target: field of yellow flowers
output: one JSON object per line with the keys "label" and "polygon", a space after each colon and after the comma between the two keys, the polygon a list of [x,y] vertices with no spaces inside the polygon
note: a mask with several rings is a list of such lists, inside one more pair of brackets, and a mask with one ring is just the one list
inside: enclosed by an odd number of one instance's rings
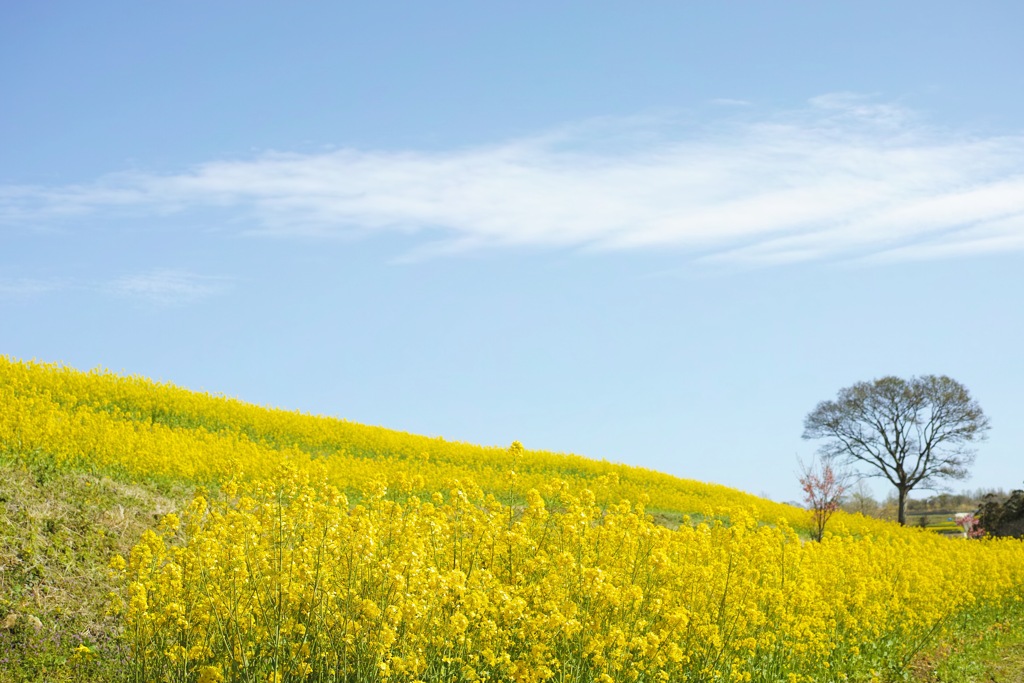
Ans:
{"label": "field of yellow flowers", "polygon": [[[1018,541],[966,541],[838,513],[821,543],[807,541],[808,512],[721,487],[575,456],[474,446],[246,404],[144,380],[0,358],[0,458],[29,467],[93,473],[123,481],[187,482],[196,489],[190,503],[161,518],[126,555],[110,557],[112,627],[121,646],[121,680],[216,683],[447,681],[585,682],[654,681],[897,681],[920,651],[998,622],[1024,609],[1024,544]],[[656,524],[648,511],[667,513],[678,523]],[[75,655],[83,664],[97,655],[85,644]]]}

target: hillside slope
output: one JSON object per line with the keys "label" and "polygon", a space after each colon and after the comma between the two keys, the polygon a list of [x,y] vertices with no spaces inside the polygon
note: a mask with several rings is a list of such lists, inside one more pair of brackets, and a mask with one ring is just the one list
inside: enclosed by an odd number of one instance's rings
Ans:
{"label": "hillside slope", "polygon": [[[130,478],[199,482],[212,485],[231,476],[252,477],[272,475],[283,462],[306,464],[317,462],[332,480],[353,496],[382,481],[417,493],[430,493],[447,482],[473,482],[487,492],[508,495],[510,471],[516,475],[514,490],[521,493],[557,477],[576,487],[591,487],[601,503],[646,500],[649,510],[679,515],[724,516],[741,507],[764,521],[784,520],[795,528],[807,528],[806,512],[715,484],[681,479],[654,471],[570,455],[528,450],[513,455],[506,448],[484,447],[357,424],[343,420],[255,406],[233,399],[194,392],[136,377],[122,377],[103,371],[80,372],[60,365],[19,362],[0,356],[0,444],[13,457],[42,459],[66,467]],[[866,533],[880,527],[878,522],[851,515],[838,515],[835,524]]]}
{"label": "hillside slope", "polygon": [[340,681],[351,683],[490,681],[585,683],[685,681],[902,681],[922,653],[982,630],[1018,623],[1024,600],[1024,543],[954,540],[853,515],[836,515],[823,542],[806,540],[807,512],[723,487],[571,455],[475,446],[247,404],[144,380],[0,358],[0,654],[0,681],[157,680],[178,683]]}

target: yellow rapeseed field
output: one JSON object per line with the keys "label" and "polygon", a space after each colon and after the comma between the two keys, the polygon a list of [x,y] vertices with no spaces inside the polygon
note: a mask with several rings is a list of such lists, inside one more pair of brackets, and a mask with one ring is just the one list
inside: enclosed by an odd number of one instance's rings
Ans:
{"label": "yellow rapeseed field", "polygon": [[[192,481],[200,490],[187,508],[163,518],[125,558],[114,556],[109,566],[120,587],[109,600],[127,653],[124,676],[130,681],[283,683],[294,681],[486,681],[611,683],[621,681],[880,681],[898,677],[918,651],[1024,609],[1024,543],[955,539],[839,513],[821,543],[807,541],[808,512],[723,488],[574,456],[471,446],[247,404],[136,379],[0,358],[0,451],[4,457],[125,477]],[[677,529],[654,523],[648,509],[681,513]]]}
{"label": "yellow rapeseed field", "polygon": [[[590,487],[603,503],[646,500],[649,509],[721,516],[739,507],[764,520],[783,519],[801,530],[810,523],[802,511],[718,485],[680,479],[654,471],[592,460],[584,457],[527,450],[514,457],[503,448],[487,448],[289,411],[271,410],[238,401],[154,383],[139,377],[120,377],[103,371],[81,372],[57,365],[17,362],[0,355],[0,440],[27,458],[34,454],[63,466],[151,479],[165,477],[215,485],[227,477],[271,477],[285,461],[303,469],[315,460],[326,468],[327,478],[353,496],[378,481],[395,482],[410,479],[420,482],[418,492],[428,494],[446,487],[449,482],[471,480],[487,491],[506,490],[509,471],[516,471],[519,492],[541,487],[552,478],[566,480],[572,487]],[[862,532],[885,527],[872,520],[849,517],[839,522]]]}

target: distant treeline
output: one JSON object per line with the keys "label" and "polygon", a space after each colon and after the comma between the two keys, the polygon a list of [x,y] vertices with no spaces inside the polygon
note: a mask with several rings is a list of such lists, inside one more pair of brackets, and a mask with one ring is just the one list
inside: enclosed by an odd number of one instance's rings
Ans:
{"label": "distant treeline", "polygon": [[[907,512],[911,515],[918,515],[978,511],[986,501],[1005,502],[1011,495],[1001,488],[978,488],[973,490],[963,490],[958,493],[942,492],[923,498],[912,498],[907,501]],[[897,500],[895,491],[882,500],[875,499],[865,484],[861,481],[846,495],[842,508],[848,512],[857,512],[869,516],[884,519],[896,519]]]}

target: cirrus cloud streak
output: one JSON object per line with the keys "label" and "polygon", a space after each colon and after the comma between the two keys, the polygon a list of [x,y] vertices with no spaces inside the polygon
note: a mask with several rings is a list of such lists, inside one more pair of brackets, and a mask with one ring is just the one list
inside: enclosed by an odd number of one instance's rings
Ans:
{"label": "cirrus cloud streak", "polygon": [[985,136],[931,127],[905,108],[852,95],[836,94],[813,99],[801,110],[771,113],[744,107],[742,114],[699,125],[683,125],[670,119],[606,120],[499,144],[446,151],[390,151],[346,149],[313,154],[268,153],[252,159],[208,162],[179,174],[121,173],[78,185],[58,187],[0,186],[0,222],[22,224],[73,221],[84,215],[161,215],[215,208],[237,217],[231,222],[240,232],[288,236],[368,235],[395,231],[417,236],[407,256],[507,247],[625,250],[674,248],[698,261],[765,265],[818,260],[901,260],[1024,250],[1024,135]]}

